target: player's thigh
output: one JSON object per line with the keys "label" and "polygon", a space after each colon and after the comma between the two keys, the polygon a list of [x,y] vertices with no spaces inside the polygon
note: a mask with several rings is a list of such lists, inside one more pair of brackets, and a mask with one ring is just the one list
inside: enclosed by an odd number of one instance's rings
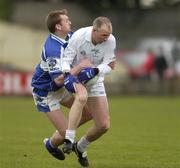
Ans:
{"label": "player's thigh", "polygon": [[107,98],[106,96],[101,96],[97,97],[89,97],[87,103],[89,111],[91,114],[95,123],[95,125],[99,126],[101,126],[99,127],[104,126],[108,127],[110,123],[109,110]]}
{"label": "player's thigh", "polygon": [[65,106],[65,107],[70,109],[74,101],[74,96],[73,95],[67,99],[63,100],[60,101],[60,104],[64,106]]}
{"label": "player's thigh", "polygon": [[48,118],[52,123],[61,135],[64,135],[65,130],[66,130],[68,125],[68,121],[66,117],[63,112],[59,109],[55,109],[57,110],[54,110],[50,112],[45,113]]}

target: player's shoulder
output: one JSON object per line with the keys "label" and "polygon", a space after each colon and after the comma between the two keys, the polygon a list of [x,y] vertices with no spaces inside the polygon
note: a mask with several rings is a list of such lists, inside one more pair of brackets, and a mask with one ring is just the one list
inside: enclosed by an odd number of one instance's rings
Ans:
{"label": "player's shoulder", "polygon": [[111,42],[115,42],[116,40],[113,34],[110,34],[109,39],[107,39]]}
{"label": "player's shoulder", "polygon": [[92,29],[92,26],[88,26],[90,27],[83,27],[75,31],[75,35],[77,33],[83,33],[88,31]]}
{"label": "player's shoulder", "polygon": [[105,45],[110,46],[114,46],[116,43],[116,39],[115,38],[111,33],[108,39],[104,44]]}
{"label": "player's shoulder", "polygon": [[73,33],[72,38],[75,38],[84,37],[87,33],[88,32],[92,29],[92,26],[88,26],[90,27],[84,27],[77,30]]}
{"label": "player's shoulder", "polygon": [[103,43],[104,48],[108,50],[110,48],[115,48],[116,46],[116,39],[115,38],[111,33],[108,39],[108,40]]}
{"label": "player's shoulder", "polygon": [[57,40],[57,39],[52,38],[49,36],[46,41],[44,46],[45,54],[46,52],[46,57],[52,56],[56,56],[55,57],[60,55],[61,51],[61,49],[63,46],[63,41],[62,43],[58,41]]}

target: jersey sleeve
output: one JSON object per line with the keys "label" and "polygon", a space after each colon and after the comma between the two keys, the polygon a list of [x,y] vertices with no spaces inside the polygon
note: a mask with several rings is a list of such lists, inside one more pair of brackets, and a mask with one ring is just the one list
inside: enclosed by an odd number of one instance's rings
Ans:
{"label": "jersey sleeve", "polygon": [[62,74],[61,63],[60,58],[55,57],[51,57],[47,59],[47,66],[49,73],[49,74],[53,80]]}
{"label": "jersey sleeve", "polygon": [[61,63],[62,70],[63,72],[66,71],[70,71],[72,63],[74,59],[77,54],[77,38],[76,33],[74,33],[70,40],[69,41],[69,42],[62,56]]}
{"label": "jersey sleeve", "polygon": [[111,69],[111,67],[107,64],[111,63],[111,62],[116,60],[115,51],[116,45],[116,41],[113,35],[110,40],[109,40],[107,44],[106,42],[106,47],[103,49],[105,49],[104,53],[104,57],[103,62],[99,65],[97,67],[99,70],[99,76],[103,76],[110,73]]}
{"label": "jersey sleeve", "polygon": [[51,46],[50,45],[48,50],[47,48],[45,53],[46,57],[46,65],[47,71],[48,71],[51,78],[53,80],[58,77],[58,76],[62,74],[61,59],[62,55],[64,51],[64,48],[61,46],[59,46],[53,45],[53,47]]}

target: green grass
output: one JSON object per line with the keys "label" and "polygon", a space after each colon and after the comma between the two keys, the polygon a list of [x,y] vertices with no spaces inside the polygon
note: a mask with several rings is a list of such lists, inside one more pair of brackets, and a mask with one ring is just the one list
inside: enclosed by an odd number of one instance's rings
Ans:
{"label": "green grass", "polygon": [[[180,97],[110,97],[109,101],[111,116],[111,128],[108,133],[92,144],[90,146],[88,150],[88,156],[91,164],[91,168],[180,168]],[[50,136],[54,129],[44,115],[44,114],[36,112],[33,102],[31,98],[5,97],[0,97],[0,168],[80,168],[78,163],[74,154],[67,156],[65,161],[59,161],[50,156],[43,147],[42,141],[44,137]],[[91,124],[91,122],[78,129],[78,137],[80,137]]]}

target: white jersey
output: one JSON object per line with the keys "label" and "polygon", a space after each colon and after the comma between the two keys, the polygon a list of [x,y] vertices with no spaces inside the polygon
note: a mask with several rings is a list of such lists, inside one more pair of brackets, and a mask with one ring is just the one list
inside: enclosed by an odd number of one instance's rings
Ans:
{"label": "white jersey", "polygon": [[92,61],[93,65],[99,69],[99,77],[98,82],[103,81],[104,79],[104,75],[110,72],[111,68],[107,65],[111,62],[115,60],[115,56],[114,52],[116,47],[116,42],[115,38],[111,33],[107,41],[101,43],[96,45],[93,44],[91,38],[93,26],[89,27],[82,28],[76,31],[71,38],[67,47],[64,52],[62,59],[61,58],[62,64],[62,70],[68,70],[81,62],[82,59],[88,58]]}

